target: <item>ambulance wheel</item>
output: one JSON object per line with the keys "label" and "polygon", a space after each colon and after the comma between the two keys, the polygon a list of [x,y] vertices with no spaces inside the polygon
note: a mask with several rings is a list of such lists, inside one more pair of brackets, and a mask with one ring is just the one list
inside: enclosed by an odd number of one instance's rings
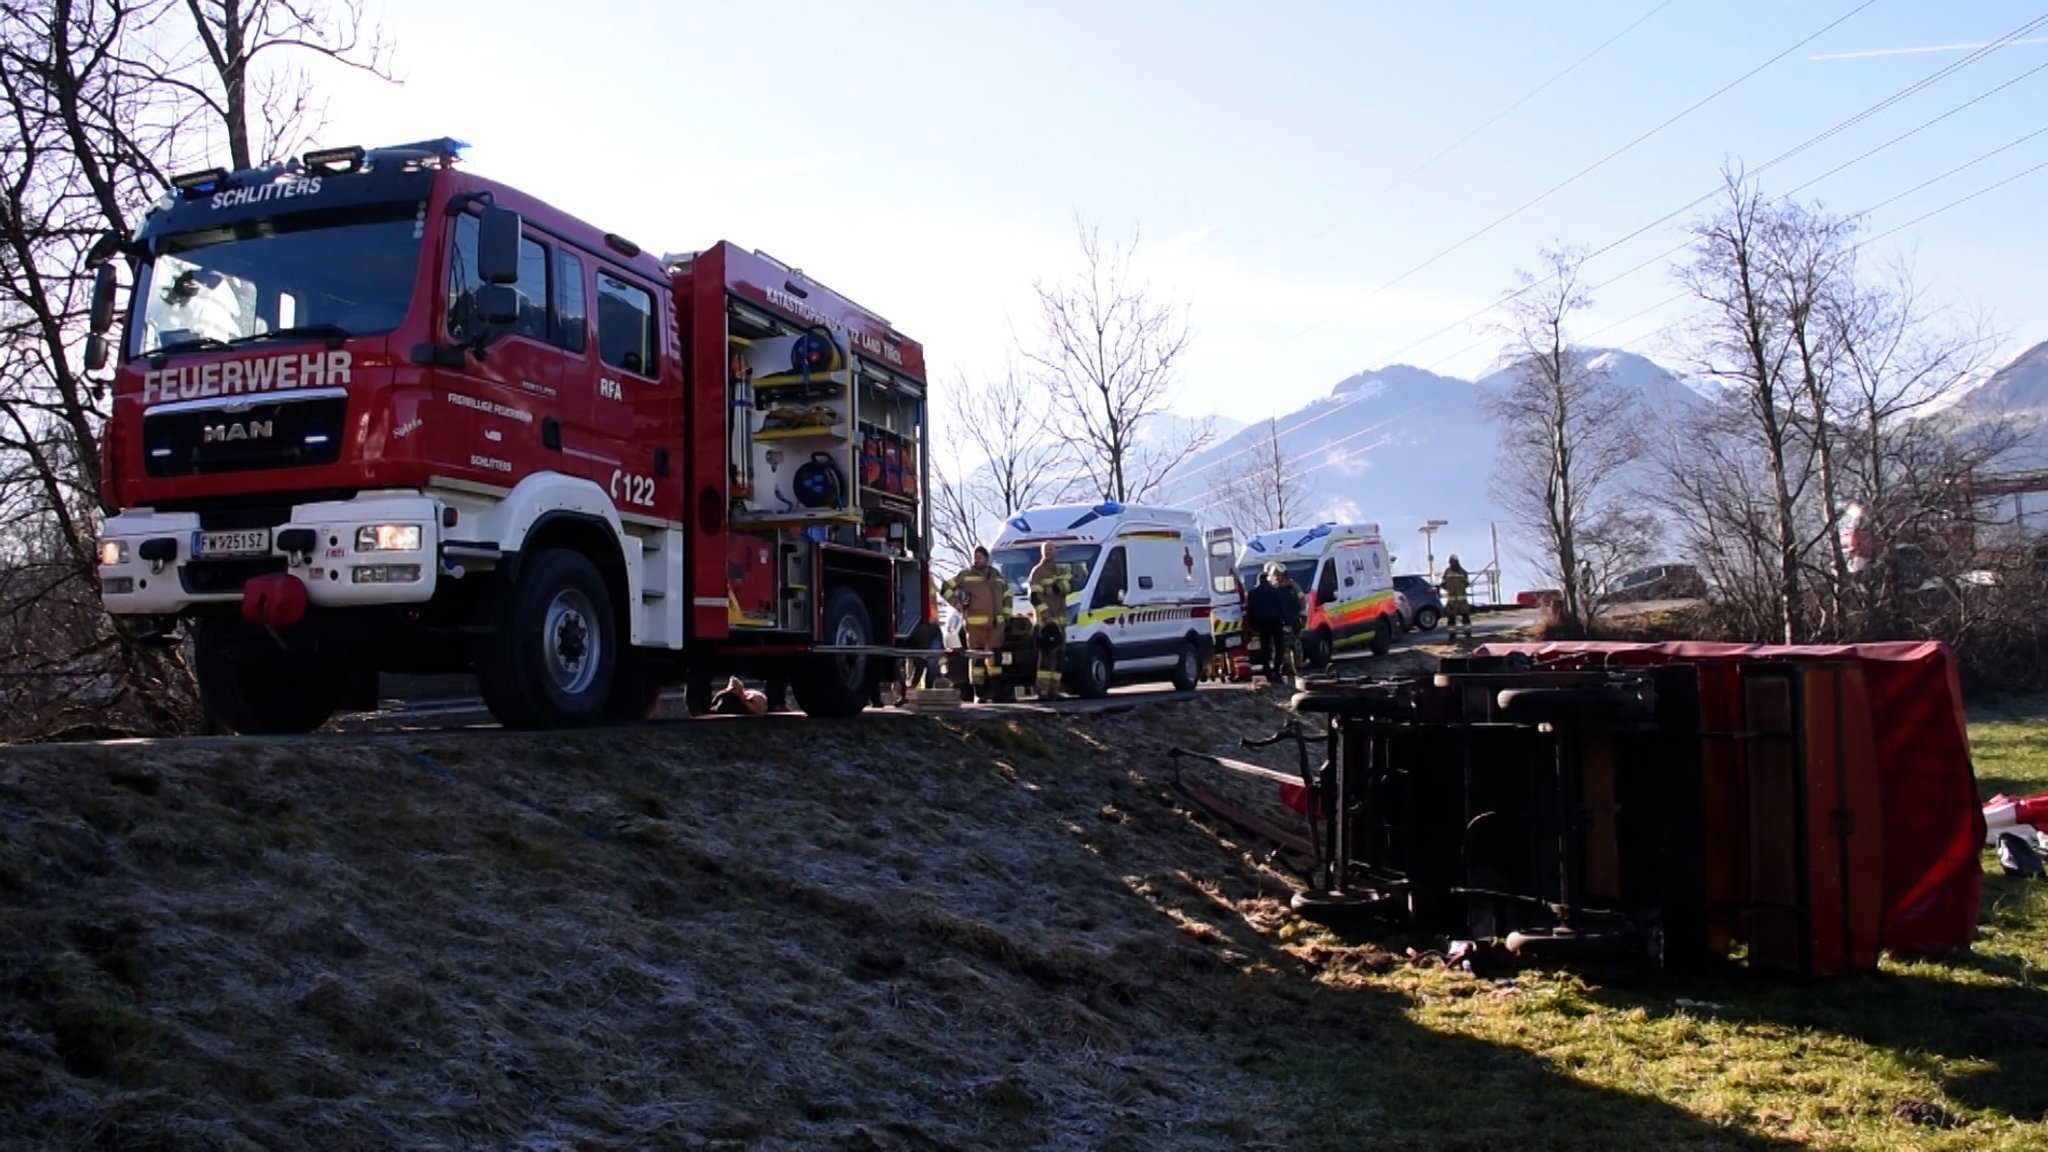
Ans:
{"label": "ambulance wheel", "polygon": [[1304,667],[1310,669],[1322,669],[1330,663],[1332,656],[1332,641],[1328,631],[1320,628],[1307,634],[1301,641],[1301,656]]}
{"label": "ambulance wheel", "polygon": [[1201,678],[1202,663],[1196,641],[1190,639],[1184,642],[1172,676],[1172,685],[1178,691],[1186,692],[1196,690]]}
{"label": "ambulance wheel", "polygon": [[529,555],[515,584],[499,590],[491,612],[492,631],[477,653],[477,679],[485,704],[503,726],[513,729],[549,729],[585,726],[602,719],[615,680],[617,656],[610,594],[594,563],[580,552],[555,547]]}
{"label": "ambulance wheel", "polygon": [[1087,645],[1082,651],[1072,676],[1076,693],[1082,698],[1091,699],[1101,698],[1108,693],[1113,671],[1112,657],[1106,646],[1100,642]]}
{"label": "ambulance wheel", "polygon": [[[851,716],[863,710],[869,702],[869,658],[865,655],[812,656],[792,684],[798,708],[811,717]],[[864,647],[875,642],[867,611],[857,594],[847,588],[832,589],[825,600],[823,637],[827,644]]]}
{"label": "ambulance wheel", "polygon": [[1377,620],[1370,644],[1371,652],[1377,656],[1385,656],[1390,651],[1395,628],[1392,617],[1382,616]]}
{"label": "ambulance wheel", "polygon": [[230,652],[234,626],[230,621],[199,620],[194,636],[195,675],[207,720],[229,732],[251,735],[310,733],[324,724],[338,708],[346,678],[345,670],[303,661],[252,660],[238,659]]}

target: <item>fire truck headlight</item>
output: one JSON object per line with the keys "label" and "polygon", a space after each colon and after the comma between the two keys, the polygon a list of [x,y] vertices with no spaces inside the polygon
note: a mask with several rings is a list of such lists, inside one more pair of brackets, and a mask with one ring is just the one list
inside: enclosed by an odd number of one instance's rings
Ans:
{"label": "fire truck headlight", "polygon": [[414,551],[420,548],[422,537],[421,527],[416,524],[381,524],[362,526],[357,530],[354,549],[358,552],[391,551]]}
{"label": "fire truck headlight", "polygon": [[99,562],[101,566],[115,566],[125,562],[128,554],[128,549],[124,542],[117,540],[102,540],[99,546]]}

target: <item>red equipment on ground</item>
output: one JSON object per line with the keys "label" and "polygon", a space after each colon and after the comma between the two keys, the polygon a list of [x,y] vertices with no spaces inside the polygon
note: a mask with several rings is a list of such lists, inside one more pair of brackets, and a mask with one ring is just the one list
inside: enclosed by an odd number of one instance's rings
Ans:
{"label": "red equipment on ground", "polygon": [[1968,949],[1974,940],[1983,880],[1979,855],[1987,831],[1969,753],[1960,686],[1953,652],[1942,643],[1883,643],[1837,646],[1757,646],[1694,642],[1651,644],[1579,642],[1539,644],[1486,644],[1476,651],[1481,656],[1524,654],[1546,668],[1602,668],[1687,663],[1718,670],[1723,720],[1740,715],[1741,703],[1733,692],[1733,678],[1742,664],[1767,661],[1848,663],[1860,669],[1865,701],[1854,713],[1868,718],[1882,848],[1878,886],[1880,909],[1876,944],[1899,954],[1939,955]]}

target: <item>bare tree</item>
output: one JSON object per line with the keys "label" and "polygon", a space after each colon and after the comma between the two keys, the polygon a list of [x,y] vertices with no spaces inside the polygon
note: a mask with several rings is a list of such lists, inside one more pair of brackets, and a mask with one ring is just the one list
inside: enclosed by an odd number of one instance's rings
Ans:
{"label": "bare tree", "polygon": [[999,374],[976,384],[963,374],[946,390],[942,418],[951,459],[940,470],[941,482],[935,495],[934,530],[941,553],[964,560],[971,552],[985,526],[1027,508],[1071,500],[1082,485],[1069,445],[1051,432],[1052,411],[1047,394],[1009,365]]}
{"label": "bare tree", "polygon": [[1303,472],[1282,446],[1277,421],[1272,419],[1239,458],[1245,466],[1222,469],[1207,484],[1206,501],[1212,519],[1229,524],[1241,536],[1297,525],[1307,513],[1308,491]]}
{"label": "bare tree", "polygon": [[1836,545],[1857,589],[1864,629],[1903,630],[1903,590],[1896,564],[1882,563],[1866,569],[1868,559],[1890,557],[1909,542],[1937,538],[1952,512],[1939,497],[1953,479],[1986,466],[2009,446],[2013,432],[2003,421],[1990,421],[1977,437],[1961,437],[1946,420],[1925,418],[1977,377],[1996,336],[1983,317],[1952,320],[1927,304],[1907,268],[1894,265],[1880,282],[1859,281],[1827,296],[1821,319],[1839,352],[1841,384],[1834,404],[1840,429],[1845,511],[1856,512],[1856,546],[1852,551],[1837,519]]}
{"label": "bare tree", "polygon": [[1539,273],[1518,272],[1522,288],[1510,298],[1504,353],[1511,377],[1505,389],[1482,402],[1502,428],[1496,471],[1496,493],[1564,597],[1559,613],[1568,626],[1584,631],[1591,625],[1600,579],[1588,550],[1595,524],[1602,526],[1601,551],[1609,554],[1633,539],[1630,519],[1619,518],[1617,473],[1639,454],[1635,399],[1568,339],[1568,325],[1592,303],[1580,279],[1583,249],[1544,250]]}
{"label": "bare tree", "polygon": [[[247,113],[249,91],[270,92],[271,71],[251,65],[259,55],[285,61],[317,55],[352,63],[359,12],[351,1],[344,10],[350,29],[326,40],[314,33],[337,26],[320,0],[244,0],[194,5],[178,0],[11,0],[0,11],[0,201],[0,306],[0,508],[6,511],[5,550],[17,567],[0,591],[0,671],[17,684],[42,684],[59,708],[25,712],[19,688],[8,716],[16,731],[68,723],[62,712],[121,717],[145,726],[172,730],[194,719],[190,679],[176,650],[115,626],[99,608],[96,576],[102,430],[107,416],[106,385],[83,369],[80,351],[91,278],[83,269],[87,252],[108,232],[123,236],[164,187],[166,172],[198,161],[205,134],[220,129],[249,149],[250,125],[220,119],[229,104]],[[312,112],[300,80],[301,97],[282,102],[260,95],[257,106],[277,111],[261,143],[289,140]],[[210,33],[234,48],[217,57],[199,51]],[[84,696],[54,686],[92,685]]]}
{"label": "bare tree", "polygon": [[1213,426],[1204,419],[1189,434],[1147,439],[1146,432],[1168,415],[1175,366],[1189,344],[1190,332],[1183,312],[1151,298],[1133,277],[1131,262],[1137,242],[1105,249],[1096,228],[1077,222],[1084,267],[1069,281],[1036,285],[1043,327],[1041,347],[1026,353],[1053,399],[1057,415],[1052,424],[1054,435],[1073,450],[1076,462],[1102,497],[1124,501],[1141,500],[1157,491],[1175,468],[1212,441]]}
{"label": "bare tree", "polygon": [[1771,246],[1781,244],[1778,206],[1735,171],[1726,173],[1726,204],[1717,215],[1694,226],[1693,262],[1679,271],[1682,284],[1706,309],[1706,318],[1695,333],[1697,364],[1705,375],[1726,385],[1750,419],[1745,431],[1755,437],[1766,469],[1770,503],[1769,538],[1774,546],[1780,641],[1795,644],[1806,637],[1802,595],[1802,551],[1797,511],[1808,462],[1802,452],[1795,402],[1795,346],[1787,336],[1786,298],[1773,278]]}
{"label": "bare tree", "polygon": [[931,459],[932,485],[929,495],[933,540],[933,562],[936,570],[952,571],[963,565],[981,539],[986,519],[980,514],[980,503],[970,489],[970,482],[957,475],[961,464],[957,461],[949,461],[944,454],[935,453]]}
{"label": "bare tree", "polygon": [[1666,509],[1715,579],[1726,618],[1745,638],[1800,642],[1921,634],[1923,592],[1980,564],[1975,536],[1981,516],[1969,479],[2011,445],[2011,429],[1994,423],[1963,429],[1931,411],[1971,378],[1990,343],[1984,325],[1949,325],[1922,304],[1905,273],[1873,284],[1857,266],[1856,222],[1769,197],[1731,172],[1724,208],[1696,227],[1693,259],[1678,276],[1707,308],[1691,338],[1702,371],[1728,385],[1716,411],[1673,443],[1665,464]]}
{"label": "bare tree", "polygon": [[195,37],[171,52],[151,55],[160,82],[185,93],[194,111],[225,129],[233,168],[250,168],[257,158],[252,148],[252,121],[260,116],[262,132],[253,142],[266,150],[265,160],[288,154],[305,144],[324,122],[324,109],[304,61],[309,55],[384,77],[391,48],[374,27],[365,43],[362,0],[181,0]]}

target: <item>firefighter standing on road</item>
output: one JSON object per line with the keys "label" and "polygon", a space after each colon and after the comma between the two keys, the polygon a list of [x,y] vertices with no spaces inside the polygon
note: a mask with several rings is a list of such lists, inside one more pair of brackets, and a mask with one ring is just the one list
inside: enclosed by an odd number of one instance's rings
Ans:
{"label": "firefighter standing on road", "polygon": [[1073,591],[1071,577],[1066,567],[1055,563],[1056,544],[1048,540],[1043,544],[1039,563],[1030,572],[1028,581],[1036,624],[1034,631],[1038,653],[1036,689],[1040,701],[1053,701],[1059,698],[1064,663],[1067,598]]}
{"label": "firefighter standing on road", "polygon": [[998,655],[1010,613],[1010,591],[1002,572],[990,566],[988,548],[976,546],[971,564],[942,585],[940,594],[958,605],[965,619],[965,648],[989,651],[991,655],[979,661],[969,656],[969,682],[975,697],[985,701],[992,698],[991,681],[1001,676]]}
{"label": "firefighter standing on road", "polygon": [[1456,555],[1452,553],[1441,575],[1439,582],[1444,601],[1444,618],[1447,639],[1455,637],[1458,631],[1458,623],[1462,620],[1464,631],[1468,639],[1472,637],[1472,614],[1468,596],[1470,581],[1469,575],[1461,565]]}

